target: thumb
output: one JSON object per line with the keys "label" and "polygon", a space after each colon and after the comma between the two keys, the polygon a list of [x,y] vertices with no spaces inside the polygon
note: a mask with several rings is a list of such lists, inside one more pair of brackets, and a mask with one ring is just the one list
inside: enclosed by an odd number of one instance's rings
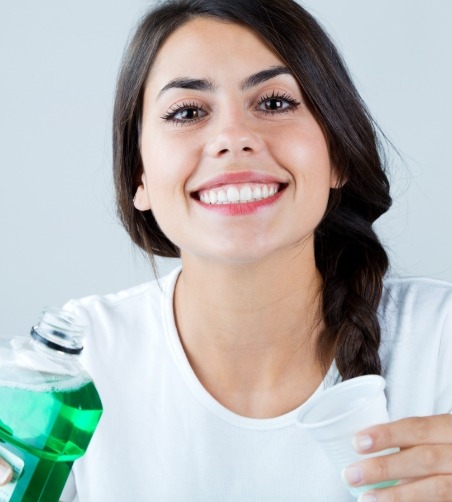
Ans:
{"label": "thumb", "polygon": [[9,464],[7,463],[0,457],[0,486],[3,485],[7,484],[12,478],[13,472]]}

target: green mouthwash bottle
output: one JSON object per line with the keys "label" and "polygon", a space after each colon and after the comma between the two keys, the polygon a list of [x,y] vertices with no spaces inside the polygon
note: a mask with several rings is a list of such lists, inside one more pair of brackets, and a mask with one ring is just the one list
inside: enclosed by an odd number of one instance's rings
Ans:
{"label": "green mouthwash bottle", "polygon": [[85,327],[80,318],[69,312],[48,307],[43,313],[37,325],[33,327],[29,337],[16,338],[10,341],[0,341],[0,455],[13,467],[14,475],[10,483],[0,487],[0,502],[58,502],[74,461],[85,453],[102,413],[102,406],[99,396],[91,379],[79,362],[79,355],[82,350],[82,338]]}

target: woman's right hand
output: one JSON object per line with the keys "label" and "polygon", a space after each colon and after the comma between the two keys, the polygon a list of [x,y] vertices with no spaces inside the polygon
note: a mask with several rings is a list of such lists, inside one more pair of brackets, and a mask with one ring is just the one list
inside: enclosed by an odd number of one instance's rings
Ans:
{"label": "woman's right hand", "polygon": [[0,457],[0,486],[3,485],[7,484],[11,479],[13,474],[13,472],[10,465]]}

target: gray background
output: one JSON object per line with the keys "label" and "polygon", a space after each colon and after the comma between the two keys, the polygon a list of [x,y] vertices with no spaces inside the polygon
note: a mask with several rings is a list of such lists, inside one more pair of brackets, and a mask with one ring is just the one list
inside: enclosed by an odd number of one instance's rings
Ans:
{"label": "gray background", "polygon": [[[0,202],[1,255],[0,266],[0,335],[11,336],[26,333],[44,305],[61,305],[70,298],[115,291],[150,279],[153,274],[145,259],[134,249],[116,219],[110,170],[110,121],[115,80],[124,45],[134,24],[150,3],[143,0],[105,0],[70,2],[58,0],[0,0],[0,161],[1,169]],[[391,179],[393,184],[394,208],[378,222],[378,229],[392,256],[392,272],[401,275],[424,275],[452,281],[450,189],[452,180],[451,150],[452,84],[452,2],[448,0],[309,0],[304,3],[329,31],[342,51],[365,101],[403,158],[393,156]],[[176,265],[171,261],[161,263],[161,273]]]}

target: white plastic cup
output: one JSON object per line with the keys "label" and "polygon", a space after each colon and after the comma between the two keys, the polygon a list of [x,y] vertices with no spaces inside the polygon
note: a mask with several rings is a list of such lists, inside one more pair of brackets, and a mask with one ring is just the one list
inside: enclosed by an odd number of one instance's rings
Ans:
{"label": "white plastic cup", "polygon": [[[368,427],[389,421],[386,398],[384,393],[385,381],[380,375],[367,375],[347,380],[327,389],[306,402],[297,418],[297,424],[309,432],[312,436],[322,447],[331,461],[341,474],[343,469],[353,463],[372,457],[393,453],[400,450],[394,448],[370,454],[358,454],[353,446],[352,441],[355,434]],[[345,484],[353,496],[357,496],[368,490],[394,485],[397,481],[391,480],[377,484],[355,487]]]}

